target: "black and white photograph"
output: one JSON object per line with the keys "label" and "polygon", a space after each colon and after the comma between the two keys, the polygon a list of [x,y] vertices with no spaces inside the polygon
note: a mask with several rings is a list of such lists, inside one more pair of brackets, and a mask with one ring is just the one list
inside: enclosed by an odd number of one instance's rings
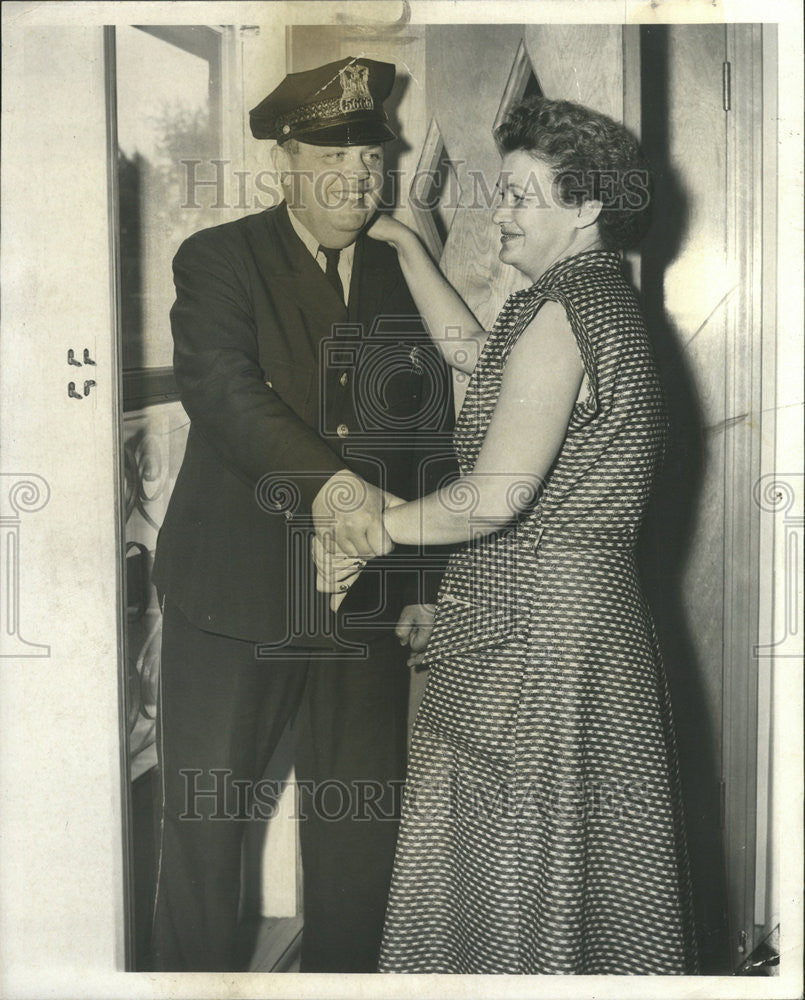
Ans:
{"label": "black and white photograph", "polygon": [[657,0],[165,2],[57,2],[3,4],[0,686],[0,995],[11,998],[447,997],[802,997],[803,799],[803,47],[800,3]]}

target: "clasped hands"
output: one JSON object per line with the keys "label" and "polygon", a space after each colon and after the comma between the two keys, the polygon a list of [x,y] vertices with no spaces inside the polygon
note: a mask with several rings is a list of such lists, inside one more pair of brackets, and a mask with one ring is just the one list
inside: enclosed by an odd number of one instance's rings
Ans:
{"label": "clasped hands", "polygon": [[[355,473],[345,470],[332,476],[324,485],[313,502],[312,511],[315,532],[312,542],[312,554],[317,571],[316,586],[319,592],[330,593],[330,607],[335,612],[368,561],[391,552],[394,544],[383,523],[383,510],[406,502],[368,483]],[[395,632],[401,643],[410,645],[412,652],[408,665],[414,665],[421,660],[432,627],[434,610],[432,605],[409,605],[404,608]]]}

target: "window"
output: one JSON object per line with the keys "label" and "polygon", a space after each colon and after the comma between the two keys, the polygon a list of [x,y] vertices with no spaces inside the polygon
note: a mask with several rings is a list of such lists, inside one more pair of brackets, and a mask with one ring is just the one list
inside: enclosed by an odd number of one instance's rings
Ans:
{"label": "window", "polygon": [[215,207],[216,188],[200,184],[189,190],[188,177],[209,175],[209,163],[222,156],[221,92],[222,32],[206,26],[123,26],[115,29],[120,263],[121,359],[123,371],[124,409],[131,410],[153,402],[176,398],[172,370],[172,347],[168,312],[174,297],[171,261],[182,240],[199,229],[224,221]]}

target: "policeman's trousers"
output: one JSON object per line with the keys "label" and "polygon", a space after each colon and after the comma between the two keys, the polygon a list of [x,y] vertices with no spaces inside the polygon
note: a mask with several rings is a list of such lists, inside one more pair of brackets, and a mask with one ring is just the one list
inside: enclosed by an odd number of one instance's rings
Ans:
{"label": "policeman's trousers", "polygon": [[159,837],[152,949],[155,969],[162,971],[238,971],[237,926],[240,894],[241,848],[246,819],[257,804],[250,791],[257,786],[288,721],[292,721],[296,744],[295,762],[304,886],[304,921],[301,972],[373,972],[376,968],[395,846],[405,763],[408,675],[404,653],[392,632],[367,645],[366,659],[255,659],[255,644],[196,629],[169,600],[164,610],[157,744],[160,772]]}

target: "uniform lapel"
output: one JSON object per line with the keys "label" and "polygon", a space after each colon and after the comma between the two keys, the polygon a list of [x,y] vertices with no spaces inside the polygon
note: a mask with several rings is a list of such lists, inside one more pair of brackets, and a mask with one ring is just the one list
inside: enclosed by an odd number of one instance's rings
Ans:
{"label": "uniform lapel", "polygon": [[361,234],[356,243],[348,308],[349,323],[363,325],[362,336],[369,336],[376,317],[382,315],[384,305],[393,289],[399,280],[399,272],[388,257],[395,252],[385,244]]}
{"label": "uniform lapel", "polygon": [[270,273],[278,288],[294,301],[309,323],[309,327],[314,329],[346,318],[346,308],[312,256],[294,231],[288,218],[287,204],[282,203],[270,217],[272,226],[276,253]]}

